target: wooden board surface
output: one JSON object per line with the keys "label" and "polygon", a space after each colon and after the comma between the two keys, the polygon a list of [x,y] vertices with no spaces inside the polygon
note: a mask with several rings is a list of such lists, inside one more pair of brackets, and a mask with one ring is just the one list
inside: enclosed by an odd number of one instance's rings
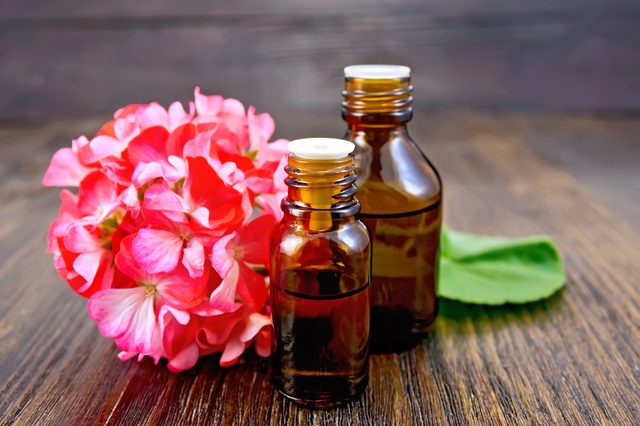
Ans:
{"label": "wooden board surface", "polygon": [[283,111],[302,108],[330,111],[336,108],[343,66],[354,63],[399,63],[413,66],[417,103],[438,109],[472,109],[508,111],[564,111],[568,110],[633,111],[640,109],[640,55],[636,54],[640,43],[640,5],[637,1],[577,0],[527,2],[455,0],[410,1],[378,0],[294,2],[282,0],[195,1],[183,2],[172,0],[130,2],[119,0],[110,2],[10,0],[0,3],[0,120],[101,114],[129,103],[190,98],[194,85],[256,104],[258,108]]}
{"label": "wooden board surface", "polygon": [[[491,308],[444,301],[434,332],[418,347],[406,353],[372,356],[370,385],[362,398],[337,410],[315,411],[300,408],[278,395],[269,382],[269,363],[249,355],[236,367],[220,369],[215,356],[202,359],[194,369],[177,375],[151,363],[119,362],[114,344],[101,336],[86,313],[86,304],[60,281],[45,250],[46,229],[58,206],[56,190],[41,188],[39,183],[51,153],[80,133],[91,133],[99,127],[100,119],[0,126],[0,393],[0,424],[231,424],[238,425],[289,424],[537,424],[632,425],[640,422],[640,225],[637,212],[640,207],[638,174],[640,119],[585,116],[544,116],[455,114],[431,115],[419,110],[413,125],[414,136],[441,170],[445,185],[445,221],[449,226],[466,231],[513,235],[548,233],[557,241],[567,265],[567,288],[545,301],[521,306]],[[278,118],[280,135],[292,138],[312,134],[338,136],[344,127],[336,115],[293,113]]]}

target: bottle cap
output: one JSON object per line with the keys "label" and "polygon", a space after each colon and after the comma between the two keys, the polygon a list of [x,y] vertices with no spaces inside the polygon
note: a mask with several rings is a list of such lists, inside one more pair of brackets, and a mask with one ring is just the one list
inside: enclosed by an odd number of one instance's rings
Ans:
{"label": "bottle cap", "polygon": [[289,154],[301,158],[313,160],[334,160],[344,158],[348,156],[354,150],[355,146],[352,142],[340,139],[326,138],[305,138],[295,140],[288,143]]}
{"label": "bottle cap", "polygon": [[349,78],[376,79],[395,79],[410,78],[410,68],[406,66],[394,65],[368,64],[363,64],[361,65],[352,65],[344,68],[344,77]]}

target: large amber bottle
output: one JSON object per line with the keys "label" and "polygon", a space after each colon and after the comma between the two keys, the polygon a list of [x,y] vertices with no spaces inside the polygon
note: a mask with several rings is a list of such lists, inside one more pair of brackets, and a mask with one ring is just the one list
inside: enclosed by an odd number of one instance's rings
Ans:
{"label": "large amber bottle", "polygon": [[314,407],[327,407],[339,404],[360,395],[367,385],[370,312],[370,241],[367,227],[355,217],[360,207],[355,195],[354,161],[350,154],[355,146],[350,142],[336,139],[310,138],[290,142],[286,182],[289,192],[282,204],[284,217],[272,234],[271,300],[274,331],[273,380],[278,390],[286,396],[301,404]]}
{"label": "large amber bottle", "polygon": [[412,90],[409,67],[388,65],[353,65],[345,68],[345,89],[343,93],[342,114],[349,127],[345,138],[357,144],[355,152],[358,192],[361,208],[361,218],[370,230],[373,247],[373,254],[371,326],[372,350],[378,352],[402,350],[412,346],[423,338],[437,317],[438,307],[436,291],[438,274],[439,242],[442,214],[442,185],[438,172],[410,136],[406,125],[412,119]]}

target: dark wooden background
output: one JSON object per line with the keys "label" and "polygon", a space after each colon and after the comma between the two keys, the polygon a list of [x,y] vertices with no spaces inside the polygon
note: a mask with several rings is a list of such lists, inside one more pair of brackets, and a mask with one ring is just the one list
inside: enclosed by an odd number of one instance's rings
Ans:
{"label": "dark wooden background", "polygon": [[196,83],[206,90],[236,97],[260,108],[281,112],[299,108],[333,112],[337,103],[343,65],[376,62],[412,65],[418,103],[432,108],[513,111],[637,111],[640,107],[640,2],[633,0],[554,0],[532,1],[494,0],[232,0],[189,0],[93,1],[79,0],[1,0],[0,5],[0,119],[103,114],[127,103],[187,99]]}
{"label": "dark wooden background", "polygon": [[[325,424],[502,424],[635,425],[640,423],[640,103],[640,4],[636,1],[575,1],[369,0],[275,1],[255,0],[170,2],[166,0],[92,2],[82,1],[0,0],[0,425],[133,424]],[[567,288],[547,300],[522,306],[486,307],[443,301],[434,332],[413,351],[371,357],[371,382],[364,397],[337,410],[315,411],[300,408],[278,396],[269,382],[269,363],[248,354],[240,365],[223,370],[215,356],[202,359],[194,369],[177,375],[151,363],[119,362],[114,344],[101,336],[86,313],[86,304],[60,281],[45,250],[46,230],[58,207],[58,191],[39,186],[52,152],[80,134],[92,134],[115,108],[131,102],[189,100],[193,86],[235,97],[274,113],[279,136],[291,138],[313,135],[340,136],[344,128],[338,109],[342,66],[359,62],[399,62],[413,66],[417,109],[411,131],[444,176],[446,224],[470,232],[510,235],[551,234],[565,258],[568,277]]]}

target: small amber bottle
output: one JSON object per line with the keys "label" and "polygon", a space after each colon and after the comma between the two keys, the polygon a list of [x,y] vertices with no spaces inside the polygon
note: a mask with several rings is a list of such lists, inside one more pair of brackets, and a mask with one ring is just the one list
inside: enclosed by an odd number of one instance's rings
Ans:
{"label": "small amber bottle", "polygon": [[355,217],[361,207],[355,196],[354,158],[350,155],[355,146],[350,142],[337,139],[309,138],[290,142],[287,174],[288,195],[282,202],[284,217],[272,234],[271,295],[274,331],[273,381],[278,390],[289,398],[301,404],[314,407],[330,407],[354,398],[366,388],[368,377],[370,247],[369,234],[364,224]]}
{"label": "small amber bottle", "polygon": [[407,124],[412,119],[412,88],[409,67],[388,65],[356,65],[345,68],[345,88],[343,92],[342,114],[349,127],[345,138],[356,143],[355,155],[359,199],[362,205],[361,218],[370,230],[373,248],[371,328],[372,352],[398,351],[409,348],[422,339],[436,319],[438,306],[436,292],[442,208],[441,181],[437,171],[409,135]]}

